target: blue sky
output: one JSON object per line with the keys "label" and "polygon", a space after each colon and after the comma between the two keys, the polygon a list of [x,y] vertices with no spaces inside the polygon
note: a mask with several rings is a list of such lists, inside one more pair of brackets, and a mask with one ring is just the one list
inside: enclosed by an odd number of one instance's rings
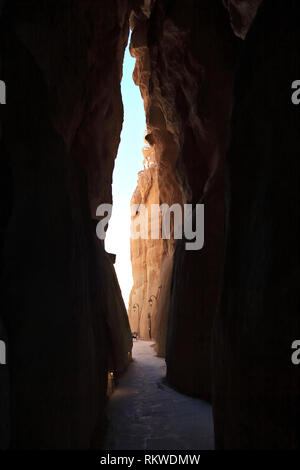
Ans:
{"label": "blue sky", "polygon": [[130,201],[137,184],[137,172],[143,169],[143,158],[142,149],[144,145],[143,135],[146,129],[145,116],[143,102],[139,89],[133,82],[132,75],[135,64],[135,58],[131,58],[128,45],[125,52],[123,68],[123,75],[121,86],[124,109],[124,119],[121,140],[113,174],[113,184],[112,188],[113,198],[113,211],[106,237],[105,243],[106,251],[117,254],[115,266],[126,307],[128,306],[128,301],[131,288],[133,283],[130,256]]}

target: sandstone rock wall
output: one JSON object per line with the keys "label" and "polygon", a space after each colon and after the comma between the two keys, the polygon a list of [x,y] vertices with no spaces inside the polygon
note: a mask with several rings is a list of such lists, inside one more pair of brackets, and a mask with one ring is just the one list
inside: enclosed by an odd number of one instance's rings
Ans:
{"label": "sandstone rock wall", "polygon": [[[128,36],[128,23],[131,7],[132,53],[137,59],[134,78],[143,96],[147,121],[147,141],[155,153],[156,166],[148,167],[140,177],[133,201],[205,203],[205,246],[200,252],[187,252],[179,241],[173,258],[174,242],[132,243],[135,279],[130,305],[141,303],[140,335],[147,337],[148,300],[162,284],[158,305],[153,299],[152,326],[159,354],[166,354],[169,382],[183,392],[210,399],[212,374],[216,448],[300,448],[299,369],[291,363],[291,342],[300,337],[298,284],[299,274],[299,109],[291,104],[291,82],[300,77],[298,1],[263,0],[253,24],[246,36],[252,15],[235,16],[242,23],[232,26],[245,41],[234,38],[221,0],[155,0],[136,1],[54,0],[49,2],[2,0],[0,4],[1,78],[7,82],[7,103],[1,125],[1,177],[5,183],[0,204],[1,333],[7,341],[8,368],[1,370],[0,448],[87,448],[99,445],[102,436],[108,370],[120,374],[126,367],[131,344],[129,326],[111,262],[95,234],[95,206],[111,200],[111,176],[122,124],[120,85],[123,52]],[[222,263],[224,221],[226,225],[225,261],[222,277],[222,296],[216,317]],[[232,72],[238,51],[238,59],[234,82],[231,126],[228,134]],[[230,142],[226,166],[226,218],[224,214],[224,161],[229,133]],[[211,369],[211,327],[214,319],[213,365]],[[230,7],[251,2],[226,2]]]}
{"label": "sandstone rock wall", "polygon": [[293,105],[291,99],[291,85],[295,77],[300,77],[299,34],[299,4],[295,1],[285,2],[264,0],[244,43],[234,80],[231,137],[227,161],[227,191],[226,248],[222,298],[214,330],[214,417],[217,448],[288,449],[300,447],[300,368],[291,363],[292,341],[300,337],[299,294],[299,154],[300,145],[299,124],[299,107]]}
{"label": "sandstone rock wall", "polygon": [[[153,2],[151,12],[137,8],[130,18],[133,29],[131,49],[137,60],[134,76],[143,96],[149,132],[148,141],[154,145],[160,161],[171,169],[172,178],[178,182],[183,195],[183,202],[194,203],[201,202],[205,204],[205,247],[199,252],[186,252],[184,245],[185,241],[178,242],[174,258],[172,289],[170,277],[165,283],[171,291],[171,300],[166,297],[159,307],[159,317],[156,328],[156,337],[160,339],[157,348],[160,354],[167,353],[168,379],[170,383],[184,392],[210,399],[211,394],[210,349],[212,324],[217,304],[223,248],[224,218],[223,170],[227,139],[232,72],[238,41],[232,33],[225,9],[220,1],[196,1],[190,0],[185,2],[177,1],[168,2],[162,1]],[[168,200],[168,187],[166,192],[161,194],[161,201]],[[168,324],[168,341],[166,347],[166,334]]]}
{"label": "sandstone rock wall", "polygon": [[[131,251],[132,269],[134,284],[130,295],[128,313],[132,331],[138,332],[139,338],[149,339],[153,337],[153,332],[148,330],[150,325],[148,318],[149,313],[151,317],[151,330],[157,310],[157,297],[159,294],[159,274],[161,259],[163,255],[163,244],[162,240],[131,239]],[[138,185],[132,197],[131,204],[145,204],[146,209],[150,209],[151,203],[158,203],[159,199],[159,192],[157,182],[157,168],[148,168],[138,174]],[[134,223],[134,219],[141,217],[141,213],[139,211],[133,219],[132,223]],[[149,302],[149,298],[154,295]]]}
{"label": "sandstone rock wall", "polygon": [[170,298],[172,276],[173,262],[173,258],[174,252],[168,255],[163,258],[160,267],[160,285],[162,286],[160,294],[160,298],[157,307],[157,318],[156,323],[154,327],[155,349],[159,357],[166,357],[166,346],[168,323],[168,317]]}
{"label": "sandstone rock wall", "polygon": [[[12,177],[11,170],[8,163],[8,158],[1,140],[3,129],[3,122],[5,107],[1,105],[0,110],[0,164],[1,168],[0,177],[0,276],[2,276],[3,268],[4,248],[5,232],[11,216],[12,206]],[[8,341],[7,330],[5,326],[1,307],[0,312],[0,340],[4,342],[4,347],[6,355],[6,364],[0,364],[0,450],[6,449],[9,445],[10,423],[9,408],[10,410],[10,398],[9,393],[10,389],[9,380],[9,366],[7,362],[7,357],[8,353],[7,346]],[[0,57],[0,75],[2,75],[2,69],[1,54]],[[1,15],[2,2],[0,4],[0,13]]]}
{"label": "sandstone rock wall", "polygon": [[[133,78],[135,82],[140,88],[145,110],[147,127],[145,139],[151,150],[154,166],[147,169],[139,176],[137,188],[132,199],[132,203],[144,202],[150,214],[151,204],[169,204],[178,203],[182,205],[184,201],[183,189],[177,175],[175,165],[178,152],[178,145],[172,129],[168,127],[167,118],[164,114],[157,96],[152,93],[150,89],[153,78],[151,61],[149,51],[149,20],[155,2],[137,2],[130,18],[132,33],[130,48],[131,53],[136,59],[136,63]],[[133,270],[134,285],[131,293],[128,312],[133,332],[140,330],[141,338],[149,338],[149,326],[148,315],[151,315],[151,336],[157,340],[157,348],[160,349],[160,342],[165,343],[167,323],[160,318],[166,312],[160,308],[161,299],[165,291],[169,289],[169,282],[170,272],[162,275],[161,267],[169,257],[172,257],[174,250],[174,242],[171,229],[171,240],[131,240],[131,255]],[[163,332],[157,325],[164,325]],[[148,302],[152,295],[152,304]]]}
{"label": "sandstone rock wall", "polygon": [[[176,203],[182,204],[182,193],[174,177],[170,178],[170,165],[163,166],[157,157],[155,146],[146,146],[144,150],[145,162],[145,169],[138,174],[138,184],[130,203],[138,206],[142,203],[147,211],[147,239],[131,239],[131,251],[132,269],[134,284],[130,295],[128,312],[132,331],[138,332],[139,337],[145,339],[155,339],[159,332],[157,325],[160,321],[159,308],[161,301],[162,293],[167,289],[168,277],[163,274],[161,269],[162,263],[174,253],[174,241],[172,235],[173,226],[171,218],[171,239],[151,239],[151,204]],[[140,208],[132,218],[132,223],[137,225],[143,216]],[[159,230],[161,234],[161,219]]]}
{"label": "sandstone rock wall", "polygon": [[[150,2],[151,11],[136,11],[132,21],[136,37],[138,56],[136,78],[141,87],[148,123],[153,125],[150,138],[157,146],[165,144],[164,154],[174,165],[187,201],[205,203],[205,247],[200,253],[186,253],[182,243],[177,244],[174,260],[168,326],[167,359],[169,382],[182,391],[211,399],[211,376],[213,371],[213,400],[217,448],[299,448],[299,397],[300,385],[298,368],[291,364],[291,343],[299,334],[299,301],[297,290],[299,275],[298,239],[299,161],[298,109],[291,104],[291,84],[299,75],[299,53],[298,6],[296,0],[284,4],[278,1],[228,2],[233,29],[246,43],[234,39],[220,1]],[[223,183],[227,134],[230,139],[226,174],[226,233],[225,266],[220,284],[223,246],[224,206]],[[234,83],[232,123],[228,134],[232,73],[236,55],[238,59]],[[221,284],[223,285],[220,306],[215,320],[213,340],[213,365],[211,369],[211,329],[216,310]],[[168,154],[169,144],[176,150]],[[251,27],[258,6],[258,14]]]}
{"label": "sandstone rock wall", "polygon": [[1,164],[4,150],[12,181],[7,195],[12,195],[12,209],[2,235],[1,317],[7,336],[8,364],[10,375],[10,404],[9,417],[11,432],[0,447],[25,448],[87,448],[100,445],[105,407],[108,364],[118,373],[125,369],[131,345],[130,328],[112,267],[95,232],[95,207],[99,202],[111,202],[111,177],[123,119],[120,85],[124,49],[128,35],[128,1],[101,2],[80,0],[43,2],[10,0],[4,4],[1,20],[2,78],[7,83],[7,103],[2,135]]}
{"label": "sandstone rock wall", "polygon": [[106,259],[106,271],[105,276],[108,280],[107,291],[107,313],[106,320],[108,328],[109,350],[109,357],[108,366],[109,372],[113,372],[114,377],[117,381],[120,376],[126,369],[131,359],[132,341],[129,321],[126,308],[123,299],[115,270],[114,266],[109,259]]}

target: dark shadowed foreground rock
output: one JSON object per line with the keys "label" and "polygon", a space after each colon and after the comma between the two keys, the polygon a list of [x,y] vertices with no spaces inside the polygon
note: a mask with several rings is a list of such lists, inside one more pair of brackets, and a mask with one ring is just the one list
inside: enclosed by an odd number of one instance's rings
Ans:
{"label": "dark shadowed foreground rock", "polygon": [[300,368],[291,363],[291,343],[300,337],[299,292],[299,183],[300,158],[299,107],[293,105],[291,99],[291,83],[300,77],[299,30],[298,1],[281,2],[264,0],[246,39],[234,81],[233,106],[230,146],[228,156],[226,250],[222,300],[214,331],[214,417],[217,448],[300,448]]}
{"label": "dark shadowed foreground rock", "polygon": [[131,333],[128,316],[121,292],[116,273],[113,265],[108,258],[105,268],[105,277],[107,280],[107,294],[105,297],[107,300],[107,315],[106,320],[108,328],[109,346],[109,371],[113,371],[117,378],[123,373],[131,359],[132,342]]}
{"label": "dark shadowed foreground rock", "polygon": [[2,77],[8,85],[6,115],[2,137],[12,175],[13,207],[3,235],[3,265],[1,283],[1,314],[8,341],[10,380],[10,410],[11,434],[1,446],[16,448],[87,448],[99,445],[102,434],[108,366],[108,355],[113,356],[113,369],[119,372],[124,370],[131,345],[130,333],[125,309],[110,262],[95,234],[94,209],[99,202],[111,202],[111,180],[113,164],[119,141],[123,117],[120,84],[123,54],[128,35],[128,1],[98,2],[81,0],[41,2],[16,0],[5,3],[1,26]]}
{"label": "dark shadowed foreground rock", "polygon": [[167,377],[171,385],[184,393],[197,396],[209,401],[211,400],[211,332],[219,291],[221,268],[221,261],[223,253],[223,222],[224,218],[223,193],[218,194],[216,190],[205,201],[205,245],[203,249],[198,251],[187,251],[185,247],[186,240],[178,241],[174,256],[174,264],[169,312],[168,330],[166,351]]}
{"label": "dark shadowed foreground rock", "polygon": [[[168,324],[168,339],[166,347],[167,375],[169,382],[183,392],[210,399],[211,382],[210,378],[211,326],[216,307],[222,258],[224,214],[223,207],[223,166],[226,147],[231,85],[236,39],[231,30],[226,13],[220,1],[191,1],[185,2],[174,1],[169,8],[164,2],[157,2],[150,18],[148,28],[148,47],[150,64],[149,95],[146,108],[147,117],[152,129],[152,136],[156,145],[164,147],[163,158],[173,161],[174,171],[181,185],[185,202],[195,204],[199,201],[205,204],[206,231],[204,248],[199,252],[187,252],[183,243],[178,243],[174,259],[173,280],[168,322],[166,322],[166,313],[160,307],[158,321],[163,326]],[[160,332],[158,350],[164,345],[164,332]]]}
{"label": "dark shadowed foreground rock", "polygon": [[[232,74],[237,40],[231,30],[226,11],[220,0],[189,0],[184,2],[175,0],[171,2],[160,1],[153,3],[151,11],[136,8],[131,18],[133,29],[131,49],[137,58],[134,79],[140,87],[145,106],[149,142],[154,146],[157,159],[161,167],[170,169],[168,177],[159,181],[160,188],[166,187],[169,191],[161,192],[161,202],[172,202],[172,181],[169,175],[174,174],[174,187],[179,183],[184,203],[196,203],[201,200],[205,205],[207,223],[204,249],[200,252],[186,252],[183,243],[179,243],[175,254],[171,300],[167,299],[170,289],[170,274],[162,262],[161,267],[166,276],[161,282],[166,288],[159,301],[155,329],[156,349],[161,356],[167,351],[167,375],[171,384],[186,393],[209,398],[211,386],[210,374],[211,328],[216,307],[222,258],[224,223],[223,166],[226,147]],[[168,339],[166,347],[167,325],[169,325]],[[169,250],[169,256],[173,255],[173,250]]]}

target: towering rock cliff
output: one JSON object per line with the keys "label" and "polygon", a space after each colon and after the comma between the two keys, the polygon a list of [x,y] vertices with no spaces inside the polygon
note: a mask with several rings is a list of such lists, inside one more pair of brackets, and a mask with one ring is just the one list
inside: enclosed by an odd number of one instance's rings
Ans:
{"label": "towering rock cliff", "polygon": [[[175,229],[171,218],[171,240],[161,238],[161,217],[159,223],[159,239],[151,239],[151,233],[153,221],[151,218],[151,206],[155,204],[159,205],[163,203],[177,203],[182,205],[182,193],[174,177],[170,178],[170,165],[162,165],[154,146],[147,145],[143,150],[144,158],[144,170],[139,173],[137,187],[132,197],[131,204],[136,205],[137,210],[132,219],[132,229],[135,225],[139,230],[139,224],[143,225],[144,216],[140,205],[146,210],[147,230],[145,238],[131,239],[131,251],[132,269],[134,284],[130,295],[128,312],[132,332],[137,332],[140,338],[149,339],[160,338],[161,328],[157,326],[161,324],[159,305],[168,288],[170,272],[161,269],[166,259],[172,258],[174,247],[173,230]],[[146,139],[151,138],[148,133]],[[166,327],[164,333],[166,334]]]}
{"label": "towering rock cliff", "polygon": [[[135,83],[139,86],[144,103],[147,127],[146,141],[150,149],[150,156],[146,152],[145,157],[152,159],[154,165],[148,168],[139,176],[138,185],[131,202],[143,202],[146,206],[149,213],[151,204],[160,204],[165,203],[171,205],[175,203],[183,204],[184,199],[183,188],[176,171],[176,162],[178,151],[178,143],[160,102],[160,96],[151,92],[151,87],[154,79],[149,46],[149,31],[150,19],[155,2],[151,1],[134,2],[135,7],[131,13],[130,22],[132,30],[130,49],[131,54],[137,59],[133,76]],[[171,230],[171,240],[131,240],[131,256],[132,260],[134,285],[131,293],[129,307],[129,315],[132,327],[136,331],[140,331],[141,337],[149,338],[149,327],[151,322],[151,335],[156,339],[158,352],[164,355],[167,326],[167,309],[160,307],[167,304],[161,300],[168,298],[171,270],[166,270],[162,267],[172,259],[175,246]],[[149,224],[149,233],[151,228]]]}
{"label": "towering rock cliff", "polygon": [[[299,15],[296,1],[283,2],[264,0],[223,2],[230,12],[230,22],[220,1],[147,2],[149,9],[136,9],[131,19],[137,64],[136,75],[144,100],[151,141],[171,163],[184,195],[184,202],[205,203],[205,247],[199,252],[186,252],[183,241],[177,243],[174,257],[170,299],[164,299],[165,314],[169,304],[166,355],[169,382],[184,392],[211,399],[211,377],[213,372],[213,400],[217,448],[296,448],[299,444],[299,406],[300,378],[298,370],[291,362],[291,344],[300,332],[297,286],[299,275],[298,239],[299,161],[298,108],[291,103],[291,84],[299,76],[298,27]],[[235,58],[237,58],[233,95],[231,127],[228,133],[231,90]],[[224,201],[226,201],[226,240],[224,269],[223,264]],[[224,200],[224,159],[228,145],[226,172],[226,196]],[[213,364],[211,360],[211,333],[214,322]],[[229,22],[239,39],[235,39],[229,29]]]}
{"label": "towering rock cliff", "polygon": [[[175,254],[172,287],[170,279],[165,283],[171,295],[167,295],[159,307],[157,334],[159,341],[157,348],[160,354],[166,353],[169,382],[182,391],[209,399],[211,394],[211,374],[210,369],[211,347],[211,330],[218,297],[223,248],[224,216],[223,169],[229,119],[229,109],[232,72],[237,41],[232,33],[225,9],[220,1],[152,2],[152,12],[136,9],[130,18],[133,29],[131,49],[137,58],[134,77],[141,90],[144,100],[150,143],[154,145],[160,161],[171,167],[173,177],[179,182],[183,197],[183,202],[195,204],[200,202],[205,204],[205,247],[200,251],[185,251],[185,240],[178,241]],[[162,201],[166,202],[168,190],[160,196]],[[167,324],[168,328],[168,341],[166,346]],[[169,276],[171,269],[170,265],[167,271]]]}
{"label": "towering rock cliff", "polygon": [[7,85],[7,102],[2,130],[1,165],[12,178],[7,178],[7,217],[1,218],[1,322],[6,332],[9,382],[3,377],[10,404],[7,420],[11,430],[10,435],[6,432],[2,446],[17,448],[86,448],[100,445],[103,424],[109,356],[111,367],[118,372],[124,369],[131,346],[130,330],[126,313],[109,260],[95,234],[95,208],[99,203],[111,201],[111,185],[112,171],[120,137],[123,115],[120,88],[123,55],[128,36],[128,2],[123,0],[101,2],[84,0],[43,2],[10,0],[4,3],[1,19],[1,77]]}
{"label": "towering rock cliff", "polygon": [[214,331],[214,409],[216,444],[218,448],[299,448],[300,442],[299,422],[300,412],[300,369],[291,362],[292,342],[300,336],[299,301],[299,191],[300,158],[299,107],[293,105],[291,85],[295,78],[300,76],[299,35],[299,6],[297,1],[285,2],[264,0],[244,42],[234,81],[230,144],[227,161],[227,197],[226,242],[222,297]]}

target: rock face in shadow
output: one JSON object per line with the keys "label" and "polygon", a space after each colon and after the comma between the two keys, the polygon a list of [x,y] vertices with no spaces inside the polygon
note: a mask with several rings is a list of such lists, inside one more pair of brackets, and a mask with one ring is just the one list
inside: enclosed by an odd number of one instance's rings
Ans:
{"label": "rock face in shadow", "polygon": [[211,333],[219,292],[221,273],[221,262],[223,254],[223,223],[224,217],[223,192],[219,193],[216,187],[215,192],[205,198],[205,228],[204,232],[205,246],[200,251],[187,251],[185,247],[186,239],[178,241],[175,249],[169,312],[166,352],[167,370],[167,378],[170,384],[183,393],[200,397],[211,402]]}
{"label": "rock face in shadow", "polygon": [[231,134],[227,165],[227,187],[226,250],[222,298],[214,330],[214,397],[213,401],[216,441],[217,448],[254,448],[259,449],[300,448],[300,369],[291,362],[292,342],[300,337],[299,298],[299,181],[300,160],[299,107],[292,105],[292,82],[300,76],[299,36],[299,2],[291,1],[286,3],[264,0],[245,41],[234,80]]}
{"label": "rock face in shadow", "polygon": [[[1,78],[7,83],[7,100],[5,121],[2,127],[2,145],[12,177],[12,210],[2,233],[1,300],[1,317],[7,336],[8,365],[10,374],[10,421],[11,433],[3,445],[15,448],[87,448],[100,445],[103,427],[109,356],[113,358],[112,365],[117,372],[124,370],[131,346],[129,324],[112,267],[95,232],[95,208],[98,203],[111,201],[111,177],[123,119],[120,85],[123,54],[128,35],[128,1],[92,2],[83,0],[43,2],[14,0],[5,3],[1,20]],[[110,334],[117,327],[121,331]]]}
{"label": "rock face in shadow", "polygon": [[106,320],[108,328],[109,348],[109,371],[114,373],[114,377],[118,379],[126,369],[131,359],[132,342],[131,333],[128,316],[114,267],[109,259],[106,262],[106,271],[105,276],[107,280],[107,314]]}
{"label": "rock face in shadow", "polygon": [[1,419],[0,424],[0,450],[4,450],[9,446],[10,422],[9,411],[10,407],[9,384],[9,369],[7,363],[7,333],[4,327],[3,322],[0,316],[0,415]]}
{"label": "rock face in shadow", "polygon": [[160,281],[161,289],[160,296],[157,309],[157,316],[156,323],[154,328],[155,348],[156,352],[159,357],[166,357],[166,343],[167,337],[168,319],[168,315],[170,299],[171,283],[172,279],[173,259],[173,252],[167,256],[163,257],[160,267]]}
{"label": "rock face in shadow", "polygon": [[[10,399],[9,392],[10,388],[9,381],[9,366],[7,360],[7,352],[8,337],[1,309],[0,312],[0,342],[1,340],[0,349],[5,356],[6,357],[0,357],[0,450],[6,449],[9,445],[10,425],[10,418],[9,414],[10,406]],[[13,191],[12,186],[12,173],[8,163],[8,158],[4,146],[0,142],[0,163],[1,167],[0,180],[0,276],[2,276],[3,270],[4,246],[5,235],[8,223],[11,216],[12,208],[12,195]],[[3,131],[2,118],[2,114],[0,117],[0,139]],[[0,64],[0,74],[1,72],[1,62]],[[0,110],[4,110],[2,106]]]}
{"label": "rock face in shadow", "polygon": [[[141,90],[144,101],[149,133],[148,141],[156,147],[160,162],[170,166],[183,195],[183,202],[195,204],[200,202],[205,204],[205,247],[200,251],[186,251],[184,242],[178,242],[174,258],[173,276],[170,301],[166,299],[159,306],[157,320],[156,337],[160,339],[156,349],[162,354],[166,351],[168,381],[183,392],[209,399],[211,387],[210,360],[211,329],[217,303],[223,250],[224,219],[223,168],[227,140],[232,72],[238,39],[234,35],[230,27],[226,11],[220,1],[190,1],[155,2],[151,11],[136,9],[130,18],[133,29],[131,49],[137,60],[134,77]],[[167,324],[168,328],[168,340],[166,345]],[[170,291],[170,280],[166,283]]]}

